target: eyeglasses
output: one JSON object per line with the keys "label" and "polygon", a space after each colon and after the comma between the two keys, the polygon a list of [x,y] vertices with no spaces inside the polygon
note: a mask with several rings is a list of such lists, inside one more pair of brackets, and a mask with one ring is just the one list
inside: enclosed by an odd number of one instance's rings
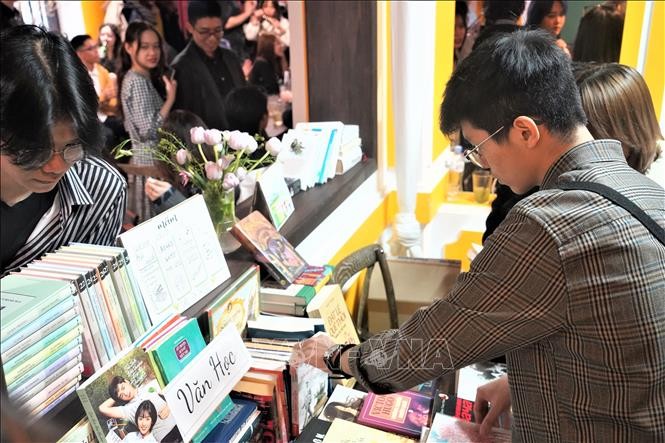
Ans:
{"label": "eyeglasses", "polygon": [[221,27],[213,29],[209,29],[205,28],[200,30],[195,28],[194,29],[197,33],[206,38],[212,36],[218,36],[222,35],[224,31],[222,27]]}
{"label": "eyeglasses", "polygon": [[58,155],[62,158],[64,162],[71,165],[81,160],[85,157],[85,152],[82,144],[78,143],[67,144],[62,150],[49,149],[39,150],[24,150],[20,151],[14,156],[13,163],[22,168],[28,170],[36,169],[40,168],[49,162],[52,158],[53,154]]}
{"label": "eyeglasses", "polygon": [[499,128],[478,144],[474,145],[473,149],[469,150],[464,153],[464,157],[475,165],[483,169],[488,169],[485,163],[479,150],[481,146],[492,138],[502,130],[504,129],[505,125]]}

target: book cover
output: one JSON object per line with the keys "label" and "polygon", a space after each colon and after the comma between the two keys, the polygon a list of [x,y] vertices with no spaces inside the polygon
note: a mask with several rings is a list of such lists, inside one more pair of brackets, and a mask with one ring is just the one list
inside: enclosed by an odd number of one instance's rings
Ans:
{"label": "book cover", "polygon": [[83,374],[83,365],[78,359],[74,359],[69,362],[60,368],[40,379],[36,377],[34,377],[22,385],[20,389],[8,393],[9,397],[18,404],[21,404],[45,390],[55,382],[66,374]]}
{"label": "book cover", "polygon": [[297,437],[309,421],[317,416],[327,401],[328,397],[328,374],[308,364],[303,364],[296,367],[290,366],[292,405],[292,435]]}
{"label": "book cover", "polygon": [[236,238],[254,257],[259,263],[264,265],[275,280],[283,287],[290,285],[298,275],[300,275],[307,265],[304,259],[299,255],[295,249],[274,227],[260,212],[254,211],[234,225],[231,231]]}
{"label": "book cover", "polygon": [[47,349],[51,350],[48,355],[53,351],[53,347],[57,348],[58,344],[62,345],[67,343],[77,337],[83,332],[79,315],[74,317],[58,327],[49,334],[42,338],[33,342],[33,344],[11,358],[5,359],[3,355],[3,369],[6,374],[18,368],[37,357],[43,351]]}
{"label": "book cover", "polygon": [[310,286],[314,288],[316,294],[331,278],[334,267],[331,265],[325,265],[323,266],[307,266],[303,272],[294,280],[294,284],[300,284]]}
{"label": "book cover", "polygon": [[295,210],[290,193],[284,178],[283,168],[280,162],[276,162],[264,170],[258,175],[253,197],[252,205],[252,209],[261,212],[266,218],[271,220],[277,231],[281,228],[289,217]]}
{"label": "book cover", "polygon": [[3,277],[0,281],[0,319],[3,341],[38,319],[56,305],[64,302],[73,307],[73,298],[76,289],[69,283],[65,282],[33,279],[14,274]]}
{"label": "book cover", "polygon": [[256,443],[262,441],[263,437],[261,423],[262,414],[257,405],[257,408],[247,419],[233,436],[229,440],[230,443],[249,443],[247,442]]}
{"label": "book cover", "polygon": [[432,399],[411,391],[382,395],[368,393],[358,418],[357,422],[371,427],[412,437],[419,437],[423,426],[427,426],[429,422],[431,403]]}
{"label": "book cover", "polygon": [[506,443],[511,442],[511,435],[510,431],[499,428],[493,428],[489,436],[484,437],[479,433],[480,425],[439,413],[436,413],[426,443],[445,443],[466,442],[489,443]]}
{"label": "book cover", "polygon": [[138,432],[145,438],[150,434],[158,441],[182,441],[175,419],[164,397],[146,353],[142,349],[130,348],[121,353],[98,371],[77,389],[78,394],[87,416],[95,432],[97,439],[101,441],[116,441]]}
{"label": "book cover", "polygon": [[68,431],[57,443],[97,443],[94,433],[87,419],[83,418]]}
{"label": "book cover", "polygon": [[74,282],[77,289],[79,298],[84,311],[92,340],[101,365],[105,364],[115,352],[108,328],[105,315],[102,311],[101,301],[97,297],[93,281],[92,274],[81,268],[75,268],[37,261],[29,264],[21,272],[36,278],[47,279],[54,279]]}
{"label": "book cover", "polygon": [[326,421],[319,418],[314,418],[308,423],[302,431],[298,438],[294,440],[294,443],[321,443],[325,437],[331,425],[331,421]]}
{"label": "book cover", "polygon": [[253,265],[246,271],[215,301],[206,309],[208,316],[210,336],[211,339],[219,335],[222,330],[229,324],[234,324],[239,333],[243,332],[246,326],[248,320],[254,320],[259,314],[259,292],[260,284],[259,270],[258,266]]}
{"label": "book cover", "polygon": [[442,412],[447,415],[466,421],[473,422],[475,419],[473,411],[475,401],[469,400],[455,396],[451,396],[444,399],[442,407]]}
{"label": "book cover", "polygon": [[258,358],[250,351],[252,358],[252,366],[251,370],[254,372],[269,374],[274,377],[276,389],[275,393],[280,431],[281,435],[285,436],[288,441],[290,439],[291,423],[291,415],[289,406],[290,386],[290,377],[287,362]]}
{"label": "book cover", "polygon": [[243,379],[235,386],[231,396],[234,401],[238,399],[244,399],[256,402],[258,411],[260,411],[260,431],[263,436],[264,441],[272,441],[270,442],[284,441],[279,434],[277,406],[275,394],[276,385],[263,382]]}
{"label": "book cover", "polygon": [[93,257],[99,260],[105,261],[109,267],[111,280],[116,293],[132,339],[134,340],[147,329],[149,325],[144,324],[137,305],[135,296],[131,288],[123,275],[125,264],[122,249],[118,250],[112,250],[107,247],[92,245],[71,244],[68,246],[64,246],[59,249],[58,253]]}
{"label": "book cover", "polygon": [[9,369],[3,369],[5,376],[6,384],[11,385],[17,382],[16,386],[20,386],[19,380],[27,374],[31,373],[35,368],[42,368],[45,363],[50,363],[55,356],[61,356],[69,352],[74,349],[78,349],[82,352],[82,338],[80,329],[74,329],[39,351],[30,358],[15,366],[13,366]]}
{"label": "book cover", "polygon": [[11,381],[6,379],[8,393],[21,388],[23,384],[34,377],[41,379],[45,378],[49,374],[59,369],[74,359],[80,362],[82,358],[82,345],[77,345],[72,348],[65,347],[56,353],[52,355],[46,360],[35,366],[25,373],[20,375],[16,380]]}
{"label": "book cover", "polygon": [[182,323],[181,327],[173,331],[167,336],[150,348],[148,352],[153,353],[158,364],[161,369],[164,380],[167,384],[197,355],[204,349],[206,345],[197,323],[197,319],[195,318]]}
{"label": "book cover", "polygon": [[3,342],[0,346],[1,350],[0,356],[3,362],[7,362],[25,351],[36,343],[45,339],[64,325],[71,321],[80,322],[80,318],[76,309],[68,309],[56,318],[46,321],[28,336],[24,339],[17,343],[12,343],[14,346],[6,348]]}
{"label": "book cover", "polygon": [[216,442],[229,442],[233,436],[243,425],[246,421],[257,409],[256,403],[245,399],[237,399],[233,401],[233,407],[229,413],[213,428],[202,441],[211,443]]}
{"label": "book cover", "polygon": [[318,418],[321,420],[331,422],[336,418],[349,421],[354,421],[360,412],[367,393],[340,385],[337,385],[333,391]]}
{"label": "book cover", "polygon": [[413,440],[399,435],[393,434],[359,424],[339,419],[335,419],[331,424],[322,443],[413,443]]}
{"label": "book cover", "polygon": [[340,287],[339,285],[327,285],[322,288],[307,306],[307,313],[312,318],[322,318],[327,333],[337,344],[347,343],[360,344],[357,332],[350,315]]}

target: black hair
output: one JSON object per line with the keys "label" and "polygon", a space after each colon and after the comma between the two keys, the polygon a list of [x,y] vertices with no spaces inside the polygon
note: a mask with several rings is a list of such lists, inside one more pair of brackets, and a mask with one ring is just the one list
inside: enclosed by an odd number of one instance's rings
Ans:
{"label": "black hair", "polygon": [[118,395],[118,386],[122,383],[128,381],[124,377],[120,376],[114,376],[111,380],[108,387],[108,392],[110,397],[118,404],[123,405],[127,403],[120,399]]}
{"label": "black hair", "polygon": [[[459,130],[461,121],[467,121],[475,127],[492,133],[502,126],[509,127],[517,116],[524,115],[541,120],[548,130],[564,138],[568,137],[577,126],[586,124],[586,119],[571,69],[571,64],[566,54],[555,45],[553,36],[543,30],[526,31],[520,30],[508,34],[502,33],[488,40],[475,49],[458,66],[447,83],[440,111],[440,129],[447,135]],[[500,131],[496,136],[497,142],[505,139],[507,131]]]}
{"label": "black hair", "polygon": [[272,3],[275,10],[275,14],[274,18],[278,20],[282,18],[282,14],[278,0],[261,0],[258,5],[257,7],[262,9],[264,7],[265,3]]}
{"label": "black hair", "polygon": [[466,28],[467,26],[468,6],[465,0],[456,0],[455,5],[455,16],[459,16],[463,17],[464,22]]}
{"label": "black hair", "polygon": [[112,58],[113,62],[113,68],[112,72],[119,72],[121,68],[121,54],[123,42],[118,26],[112,23],[103,23],[99,28],[99,33],[105,26],[110,28],[115,37],[115,42],[113,47],[112,56],[108,57],[108,51],[105,58]]}
{"label": "black hair", "polygon": [[225,102],[226,118],[228,123],[229,129],[242,131],[253,135],[260,132],[260,125],[261,121],[267,113],[267,95],[255,86],[245,86],[234,89],[230,92],[226,98]]}
{"label": "black hair", "polygon": [[87,40],[92,40],[92,36],[85,34],[81,35],[78,35],[71,39],[70,43],[74,50],[77,51],[84,45]]}
{"label": "black hair", "polygon": [[487,25],[492,24],[498,20],[510,20],[516,22],[524,11],[525,5],[525,0],[489,0],[485,2],[484,13]]}
{"label": "black hair", "polygon": [[586,12],[581,19],[579,25],[573,48],[573,60],[578,61],[618,62],[620,55],[624,23],[624,15],[619,11],[608,5],[601,4],[593,7]]}
{"label": "black hair", "polygon": [[[122,89],[122,83],[127,72],[131,69],[132,65],[131,57],[124,47],[124,44],[129,44],[138,43],[137,55],[140,50],[140,39],[144,32],[151,31],[157,35],[161,51],[159,61],[157,66],[150,70],[150,78],[153,85],[162,98],[165,98],[166,94],[165,86],[161,77],[164,73],[166,68],[165,61],[165,54],[162,36],[160,34],[153,25],[142,21],[137,21],[129,24],[125,34],[125,39],[121,53],[122,57],[122,69],[119,75],[119,89]],[[119,106],[120,111],[123,106]]]}
{"label": "black hair", "polygon": [[567,13],[567,0],[533,0],[530,4],[527,14],[527,18],[526,25],[535,28],[539,27],[542,21],[550,12],[556,2],[561,3],[562,10],[564,17]]}
{"label": "black hair", "polygon": [[221,7],[217,1],[212,1],[190,0],[187,7],[188,19],[189,22],[193,27],[199,19],[211,17],[220,18],[223,22]]}
{"label": "black hair", "polygon": [[103,143],[101,125],[97,117],[98,99],[92,80],[83,64],[66,39],[34,25],[22,25],[3,30],[0,36],[0,130],[0,152],[11,157],[14,164],[24,166],[31,164],[38,158],[51,155],[52,143],[51,126],[58,121],[69,121],[85,151],[89,154],[98,153]]}
{"label": "black hair", "polygon": [[138,420],[140,416],[141,416],[143,412],[148,412],[151,419],[151,424],[148,432],[152,432],[156,422],[157,418],[157,411],[153,403],[149,400],[143,400],[139,405],[135,413],[134,420],[135,418],[135,424],[138,430]]}

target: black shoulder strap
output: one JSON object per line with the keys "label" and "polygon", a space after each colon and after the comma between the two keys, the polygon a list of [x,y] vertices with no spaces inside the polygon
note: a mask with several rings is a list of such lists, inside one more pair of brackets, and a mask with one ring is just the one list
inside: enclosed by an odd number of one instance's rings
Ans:
{"label": "black shoulder strap", "polygon": [[610,187],[594,182],[567,182],[559,185],[559,188],[565,190],[584,190],[596,193],[602,196],[631,213],[636,219],[640,221],[661,244],[665,245],[665,229],[662,228],[638,206],[623,195]]}

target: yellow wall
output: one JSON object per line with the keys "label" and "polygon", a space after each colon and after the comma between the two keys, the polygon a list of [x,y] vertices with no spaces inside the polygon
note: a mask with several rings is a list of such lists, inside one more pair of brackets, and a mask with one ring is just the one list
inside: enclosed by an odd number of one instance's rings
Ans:
{"label": "yellow wall", "polygon": [[665,87],[665,78],[663,74],[665,67],[665,3],[661,1],[652,2],[653,9],[650,23],[644,23],[644,17],[647,1],[635,0],[627,3],[620,59],[621,63],[638,69],[638,60],[640,51],[641,35],[644,26],[649,26],[649,31],[644,69],[642,73],[649,88],[657,115],[660,120]]}
{"label": "yellow wall", "polygon": [[438,1],[436,5],[435,51],[434,78],[434,92],[432,114],[433,120],[432,129],[433,133],[432,160],[436,159],[450,143],[448,139],[439,131],[439,110],[445,86],[453,70],[454,46],[454,30],[455,2],[444,2]]}
{"label": "yellow wall", "polygon": [[86,34],[90,35],[95,40],[98,36],[99,28],[103,22],[105,13],[104,8],[105,1],[85,0],[81,2],[82,11]]}

